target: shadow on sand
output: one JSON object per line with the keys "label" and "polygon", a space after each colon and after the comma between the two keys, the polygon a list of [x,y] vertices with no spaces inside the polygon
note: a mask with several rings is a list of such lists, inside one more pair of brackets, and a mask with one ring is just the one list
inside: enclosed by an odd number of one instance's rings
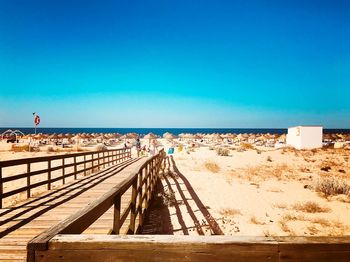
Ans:
{"label": "shadow on sand", "polygon": [[[223,233],[216,221],[202,202],[185,176],[178,169],[172,156],[165,158],[160,181],[158,180],[157,191],[148,211],[142,231],[142,234],[173,234],[179,231],[184,235],[189,235],[191,231],[196,231],[196,234],[201,235],[223,235]],[[172,224],[171,216],[175,216],[177,221],[176,226]],[[175,213],[171,215],[169,207],[175,208]],[[187,219],[184,218],[186,215]]]}

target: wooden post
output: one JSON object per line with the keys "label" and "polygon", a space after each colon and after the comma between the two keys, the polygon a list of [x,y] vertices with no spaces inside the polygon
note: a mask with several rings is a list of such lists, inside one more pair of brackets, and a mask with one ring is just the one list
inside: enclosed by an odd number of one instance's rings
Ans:
{"label": "wooden post", "polygon": [[100,153],[98,153],[98,170],[100,170]]}
{"label": "wooden post", "polygon": [[91,173],[95,172],[94,171],[94,153],[92,153],[92,159],[91,163],[92,163],[91,169]]}
{"label": "wooden post", "polygon": [[141,169],[139,175],[138,179],[139,177],[138,187],[140,191],[139,192],[138,208],[137,212],[139,213],[139,225],[142,226],[143,224],[143,200],[142,202],[143,192],[142,187],[143,187],[142,183],[143,177],[143,173],[145,170],[146,169]]}
{"label": "wooden post", "polygon": [[137,188],[137,176],[132,185],[132,191],[131,202],[131,206],[130,213],[131,211],[130,218],[130,222],[129,231],[131,231],[133,235],[134,233],[135,235],[135,229],[136,211],[136,206]]}
{"label": "wooden post", "polygon": [[84,153],[84,176],[86,176],[86,156]]}
{"label": "wooden post", "polygon": [[146,202],[145,204],[147,210],[148,207],[149,191],[148,192],[149,180],[151,170],[149,164],[149,162],[146,166],[147,174],[146,172],[145,182],[145,186]]}
{"label": "wooden post", "polygon": [[[31,186],[30,185],[30,174],[29,176],[30,170],[30,162],[28,162],[27,165],[27,187]],[[30,188],[27,188],[27,198],[30,198],[30,190],[31,192]]]}
{"label": "wooden post", "polygon": [[102,160],[103,158],[103,168],[105,168],[105,162],[106,164],[105,157],[106,159],[105,154],[105,152],[103,152],[102,155],[103,155]]}
{"label": "wooden post", "polygon": [[113,225],[113,233],[117,235],[119,234],[121,225],[120,224],[121,206],[121,194],[117,194],[114,200],[114,208]]}
{"label": "wooden post", "polygon": [[48,180],[47,189],[50,190],[51,190],[51,160],[48,160]]}
{"label": "wooden post", "polygon": [[3,188],[2,175],[2,171],[1,162],[0,164],[0,210],[2,207],[2,202]]}
{"label": "wooden post", "polygon": [[62,181],[64,185],[65,183],[65,176],[64,178],[65,174],[65,158],[62,158]]}
{"label": "wooden post", "polygon": [[77,165],[76,156],[74,156],[74,178],[76,181],[77,177]]}

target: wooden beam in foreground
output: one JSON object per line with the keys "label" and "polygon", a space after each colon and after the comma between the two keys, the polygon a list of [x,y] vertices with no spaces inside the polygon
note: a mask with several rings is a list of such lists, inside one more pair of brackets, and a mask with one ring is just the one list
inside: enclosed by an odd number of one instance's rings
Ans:
{"label": "wooden beam in foreground", "polygon": [[116,235],[102,236],[104,235],[57,235],[48,243],[48,250],[44,251],[36,251],[35,257],[35,261],[152,261],[271,261],[327,261],[348,262],[350,257],[350,237],[248,237],[240,236],[236,237],[232,236],[180,236],[158,235],[130,235],[126,236]]}

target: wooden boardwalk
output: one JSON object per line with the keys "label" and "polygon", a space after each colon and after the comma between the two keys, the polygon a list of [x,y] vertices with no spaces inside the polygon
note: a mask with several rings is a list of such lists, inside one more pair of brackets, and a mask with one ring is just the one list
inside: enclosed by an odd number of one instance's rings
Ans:
{"label": "wooden boardwalk", "polygon": [[[4,208],[0,209],[0,261],[25,261],[27,253],[26,248],[28,242],[36,236],[52,226],[57,224],[102,195],[118,184],[125,180],[136,167],[143,163],[144,159],[131,159],[111,166],[91,175],[84,177],[35,197],[28,198],[28,200],[10,208]],[[107,212],[91,225],[84,233],[99,234],[108,234],[113,226],[113,208],[110,208]],[[127,206],[130,198],[131,190],[122,197],[121,206]],[[126,226],[125,228],[121,228],[121,233],[127,230]]]}

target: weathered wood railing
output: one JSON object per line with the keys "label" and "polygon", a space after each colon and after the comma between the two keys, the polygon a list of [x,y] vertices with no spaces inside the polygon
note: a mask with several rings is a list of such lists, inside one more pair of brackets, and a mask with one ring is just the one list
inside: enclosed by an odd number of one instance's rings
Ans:
{"label": "weathered wood railing", "polygon": [[38,262],[56,262],[63,261],[67,262],[82,261],[126,261],[195,261],[199,262],[208,261],[224,261],[247,262],[259,261],[278,262],[295,262],[299,261],[308,262],[330,262],[337,261],[348,262],[350,251],[350,237],[265,237],[243,236],[192,236],[170,235],[107,236],[99,235],[58,235],[51,240],[47,251],[37,253]]}
{"label": "weathered wood railing", "polygon": [[[127,234],[135,234],[139,232],[142,226],[145,213],[148,207],[157,182],[158,176],[165,154],[163,149],[157,155],[147,158],[135,171],[131,173],[129,177],[96,200],[76,213],[72,215],[65,220],[39,235],[28,243],[27,248],[28,254],[27,261],[36,261],[35,258],[40,252],[48,249],[48,243],[51,239],[59,234],[80,234],[96,221],[100,217],[113,206],[114,208],[112,234],[119,234],[123,225],[129,216],[129,223],[127,227]],[[131,196],[127,206],[123,211],[121,208],[121,199],[124,193],[131,188]]]}
{"label": "weathered wood railing", "polygon": [[[53,183],[62,180],[62,184],[66,184],[66,179],[74,176],[74,179],[77,179],[78,174],[82,174],[86,175],[89,171],[94,172],[104,167],[125,161],[127,159],[131,158],[131,149],[113,149],[115,150],[96,151],[77,153],[60,155],[29,158],[3,161],[0,161],[0,208],[3,208],[3,199],[25,192],[27,198],[31,197],[31,190],[38,187],[46,185],[48,190],[50,190]],[[24,165],[26,166],[24,172],[22,173],[9,176],[5,176],[5,168],[14,168]],[[15,188],[4,192],[4,184],[17,182],[22,179],[26,179],[26,185]],[[47,174],[47,179],[32,183],[31,178],[41,174]],[[47,168],[33,171],[31,166],[38,163],[46,163]],[[55,171],[61,172],[53,178],[51,174]],[[52,163],[55,161],[63,161],[53,167]],[[66,174],[68,168],[69,168],[74,170]]]}

